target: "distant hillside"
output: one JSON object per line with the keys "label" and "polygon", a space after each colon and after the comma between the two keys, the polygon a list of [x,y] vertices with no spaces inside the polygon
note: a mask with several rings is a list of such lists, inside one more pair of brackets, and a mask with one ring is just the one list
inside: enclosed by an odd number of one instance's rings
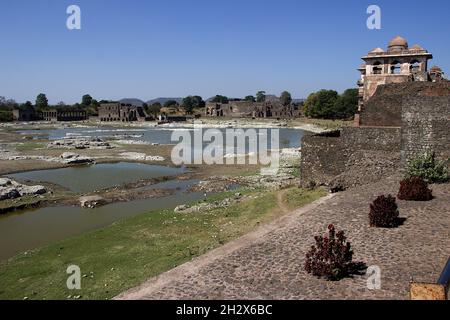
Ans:
{"label": "distant hillside", "polygon": [[174,100],[177,101],[178,104],[181,104],[183,99],[184,98],[178,97],[171,98],[163,97],[159,97],[161,98],[157,98],[147,101],[147,104],[150,105],[158,102],[162,105],[164,105],[164,103],[170,100]]}
{"label": "distant hillside", "polygon": [[134,106],[142,106],[144,103],[145,102],[141,100],[136,98],[124,98],[119,101],[120,103],[131,104]]}
{"label": "distant hillside", "polygon": [[302,103],[307,99],[294,99],[291,101],[295,104],[299,104]]}

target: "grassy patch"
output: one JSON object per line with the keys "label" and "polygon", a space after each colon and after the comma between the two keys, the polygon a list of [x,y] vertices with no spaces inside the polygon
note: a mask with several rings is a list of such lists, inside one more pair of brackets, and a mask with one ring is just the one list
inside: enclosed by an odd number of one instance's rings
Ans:
{"label": "grassy patch", "polygon": [[321,188],[316,189],[312,190],[308,190],[300,188],[289,188],[284,195],[283,200],[290,209],[294,209],[303,206],[316,200],[326,195],[327,193],[325,189]]}
{"label": "grassy patch", "polygon": [[45,146],[45,144],[44,143],[32,142],[25,142],[23,143],[18,143],[15,148],[16,148],[16,150],[21,152],[30,151],[37,149],[44,148]]}
{"label": "grassy patch", "polygon": [[37,203],[42,200],[42,199],[36,196],[31,195],[13,199],[8,199],[0,201],[0,209],[3,209],[12,207],[16,207],[22,205],[31,205]]}
{"label": "grassy patch", "polygon": [[296,124],[302,124],[306,123],[315,125],[323,128],[329,130],[334,129],[338,129],[344,127],[353,125],[353,121],[343,120],[318,119],[302,117],[296,119],[291,123]]}
{"label": "grassy patch", "polygon": [[[246,200],[229,207],[187,214],[175,213],[171,209],[159,210],[116,222],[108,227],[64,240],[43,248],[30,251],[26,254],[21,254],[0,265],[0,299],[22,299],[26,296],[30,299],[65,299],[70,295],[80,295],[82,299],[108,299],[131,287],[138,285],[147,279],[168,270],[250,231],[260,224],[273,219],[281,214],[277,201],[277,191],[269,192],[238,190],[250,196]],[[68,290],[66,286],[67,275],[65,270],[71,264],[79,265],[82,275],[81,290]],[[294,191],[288,190],[290,204],[303,204],[316,199],[322,194],[317,191],[305,191],[299,195],[296,187]],[[206,201],[214,201],[230,195],[230,192],[210,198]],[[292,202],[293,194],[296,200]]]}

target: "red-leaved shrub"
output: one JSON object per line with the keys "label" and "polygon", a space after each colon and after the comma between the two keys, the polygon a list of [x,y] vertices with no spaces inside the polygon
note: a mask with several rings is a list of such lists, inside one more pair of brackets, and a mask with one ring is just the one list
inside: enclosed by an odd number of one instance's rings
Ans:
{"label": "red-leaved shrub", "polygon": [[390,195],[386,196],[382,195],[377,197],[370,206],[370,210],[369,217],[371,227],[377,227],[392,228],[398,226],[398,219],[399,213],[397,204],[396,199]]}
{"label": "red-leaved shrub", "polygon": [[334,225],[330,224],[328,227],[328,236],[316,236],[315,239],[316,243],[306,255],[305,269],[307,272],[319,277],[323,277],[329,280],[338,280],[351,274],[353,269],[352,259],[353,253],[350,242],[347,242],[343,231],[339,231],[336,233]]}
{"label": "red-leaved shrub", "polygon": [[428,201],[433,198],[432,194],[432,190],[428,188],[428,184],[420,177],[412,177],[404,179],[400,183],[400,188],[397,196],[399,200],[420,201]]}

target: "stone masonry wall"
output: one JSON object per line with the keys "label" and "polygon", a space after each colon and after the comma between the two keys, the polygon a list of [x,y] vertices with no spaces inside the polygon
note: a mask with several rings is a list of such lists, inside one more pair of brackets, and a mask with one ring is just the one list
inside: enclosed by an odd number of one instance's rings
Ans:
{"label": "stone masonry wall", "polygon": [[[379,163],[388,158],[387,162],[393,162],[387,167],[395,169],[400,159],[400,151],[401,132],[400,128],[352,127],[346,127],[341,130],[340,136],[312,135],[305,135],[302,140],[301,177],[303,186],[307,186],[312,182],[318,185],[331,185],[335,177],[340,176],[350,170],[358,168],[356,177],[346,177],[341,179],[340,183],[346,187],[350,185],[354,185],[357,180],[370,182],[379,177],[379,173],[385,173],[385,167]],[[382,160],[378,159],[377,155],[371,152],[382,153]]]}
{"label": "stone masonry wall", "polygon": [[442,96],[433,96],[425,95],[405,98],[402,105],[402,160],[407,163],[416,156],[428,151],[434,151],[439,158],[446,160],[450,157],[450,95]]}
{"label": "stone masonry wall", "polygon": [[414,157],[426,151],[434,151],[439,158],[447,160],[450,156],[450,81],[443,81],[438,83],[426,82],[413,82],[380,86],[376,93],[367,104],[361,115],[361,127],[347,127],[342,129],[339,136],[328,137],[324,135],[305,136],[302,142],[301,179],[304,186],[308,185],[312,182],[332,187],[337,184],[343,187],[356,185],[371,181],[391,173],[401,168]]}
{"label": "stone masonry wall", "polygon": [[334,177],[342,173],[345,168],[345,152],[344,145],[340,137],[328,137],[320,135],[304,135],[302,139],[301,160],[300,170],[302,185],[306,186],[312,183],[319,185],[326,184]]}

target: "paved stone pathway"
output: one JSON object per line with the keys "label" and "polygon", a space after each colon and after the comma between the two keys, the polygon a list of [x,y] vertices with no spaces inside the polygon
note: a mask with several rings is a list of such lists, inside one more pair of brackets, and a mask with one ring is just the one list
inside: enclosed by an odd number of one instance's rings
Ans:
{"label": "paved stone pathway", "polygon": [[[450,184],[432,186],[435,199],[428,202],[411,202],[399,201],[400,216],[407,219],[403,225],[395,229],[369,228],[368,223],[369,203],[379,194],[397,194],[399,175],[373,184],[349,190],[324,199],[288,214],[288,215],[249,234],[150,280],[120,295],[117,299],[409,299],[409,279],[424,282],[435,282],[450,255]],[[355,261],[361,261],[369,265],[378,265],[381,269],[381,290],[367,290],[367,275],[344,279],[338,282],[331,282],[313,277],[303,270],[304,258],[305,254],[314,242],[313,236],[320,233],[325,233],[328,223],[334,223],[338,229],[344,229],[353,246]]]}

